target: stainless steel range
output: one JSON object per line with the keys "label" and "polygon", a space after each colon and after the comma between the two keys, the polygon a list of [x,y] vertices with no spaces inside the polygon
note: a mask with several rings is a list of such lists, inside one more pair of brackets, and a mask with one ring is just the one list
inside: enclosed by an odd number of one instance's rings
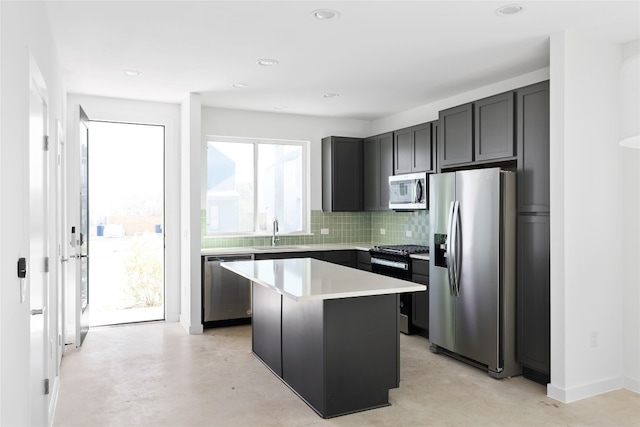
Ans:
{"label": "stainless steel range", "polygon": [[[369,250],[371,257],[371,264],[372,272],[392,277],[410,281],[412,276],[411,261],[410,255],[414,254],[429,253],[429,247],[421,245],[379,245]],[[412,293],[400,294],[400,331],[406,334],[411,333],[412,303]]]}

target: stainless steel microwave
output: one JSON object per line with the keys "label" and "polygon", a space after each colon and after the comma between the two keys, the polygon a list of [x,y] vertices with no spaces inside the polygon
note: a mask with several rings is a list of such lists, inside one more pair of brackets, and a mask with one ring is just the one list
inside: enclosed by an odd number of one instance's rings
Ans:
{"label": "stainless steel microwave", "polygon": [[428,199],[427,194],[427,174],[423,172],[419,173],[415,173],[389,176],[389,208],[395,210],[416,210],[427,209],[427,203]]}

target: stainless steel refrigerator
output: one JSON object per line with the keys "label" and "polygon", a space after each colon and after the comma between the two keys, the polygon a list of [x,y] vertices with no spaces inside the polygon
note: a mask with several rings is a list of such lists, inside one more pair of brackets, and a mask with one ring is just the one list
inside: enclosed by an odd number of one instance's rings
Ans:
{"label": "stainless steel refrigerator", "polygon": [[431,249],[429,287],[429,336],[432,352],[443,352],[486,370],[492,377],[501,378],[521,374],[521,368],[515,361],[515,316],[516,218],[515,173],[502,171],[498,168],[491,168],[430,175],[429,179],[430,211],[430,245]]}

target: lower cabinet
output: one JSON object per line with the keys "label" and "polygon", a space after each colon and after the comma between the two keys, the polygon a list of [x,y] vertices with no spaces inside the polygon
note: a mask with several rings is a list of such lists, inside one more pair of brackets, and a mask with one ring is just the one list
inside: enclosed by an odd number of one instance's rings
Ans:
{"label": "lower cabinet", "polygon": [[312,408],[324,418],[337,416],[388,405],[388,391],[399,386],[399,363],[398,296],[394,294],[323,300],[296,301],[264,286],[253,283],[254,320],[252,324],[253,352]]}
{"label": "lower cabinet", "polygon": [[312,258],[322,260],[324,260],[324,252],[320,251],[310,251],[308,252],[281,252],[273,253],[275,252],[263,253],[257,253],[253,256],[255,260],[278,259],[304,258]]}
{"label": "lower cabinet", "polygon": [[367,271],[371,271],[371,255],[366,251],[359,251],[361,250],[357,251],[357,267],[358,269]]}
{"label": "lower cabinet", "polygon": [[324,252],[323,256],[323,260],[331,263],[338,264],[350,267],[355,268],[357,264],[357,258],[355,250],[340,250],[336,251],[328,251]]}
{"label": "lower cabinet", "polygon": [[257,283],[252,283],[252,345],[253,351],[277,376],[282,376],[282,355],[281,351],[282,341],[281,335],[282,323],[281,310],[282,300],[283,296]]}
{"label": "lower cabinet", "polygon": [[277,259],[306,258],[311,258],[356,268],[357,262],[356,250],[337,250],[335,251],[319,251],[297,252],[281,252],[277,253],[273,252],[265,253],[258,253],[254,255],[254,260]]}
{"label": "lower cabinet", "polygon": [[413,293],[412,304],[412,325],[414,326],[415,332],[428,337],[429,323],[429,293],[428,289],[429,283],[429,261],[412,259],[412,281],[418,283],[423,284],[427,286],[427,290],[423,292],[417,292]]}
{"label": "lower cabinet", "polygon": [[519,215],[518,219],[517,292],[517,361],[524,366],[524,375],[535,381],[543,383],[549,382],[550,368],[550,230],[549,215]]}

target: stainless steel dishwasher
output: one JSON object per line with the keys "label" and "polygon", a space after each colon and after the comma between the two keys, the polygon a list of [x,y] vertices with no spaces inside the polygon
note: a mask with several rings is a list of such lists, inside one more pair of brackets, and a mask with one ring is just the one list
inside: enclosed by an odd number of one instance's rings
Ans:
{"label": "stainless steel dishwasher", "polygon": [[220,262],[227,262],[253,259],[253,254],[245,255],[219,255],[203,257],[203,303],[202,318],[204,327],[220,326],[245,323],[249,323],[251,316],[251,284],[249,280],[227,270],[220,266]]}

